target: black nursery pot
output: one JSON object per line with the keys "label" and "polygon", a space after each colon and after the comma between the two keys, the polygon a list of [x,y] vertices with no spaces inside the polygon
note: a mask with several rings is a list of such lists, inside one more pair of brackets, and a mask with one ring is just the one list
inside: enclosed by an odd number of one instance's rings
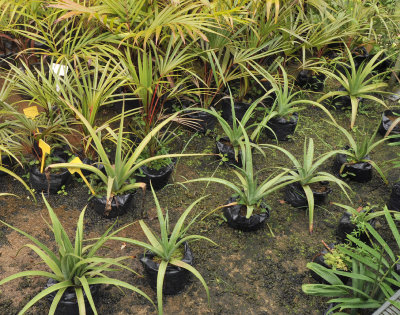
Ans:
{"label": "black nursery pot", "polygon": [[[326,268],[332,269],[331,268],[331,266],[327,265],[325,261],[325,254],[328,254],[329,252],[327,248],[324,248],[321,252],[317,254],[313,260],[313,262],[318,264]],[[327,282],[321,277],[316,273],[314,271],[310,270],[311,276],[312,274],[313,279],[322,284],[326,284],[329,282]],[[342,281],[345,285],[347,283],[348,279],[348,277],[337,275]],[[334,248],[335,244],[330,244],[328,245],[331,250]]]}
{"label": "black nursery pot", "polygon": [[[346,178],[362,183],[370,181],[372,178],[372,165],[367,162],[361,162],[353,164],[346,165],[343,170],[341,175],[340,170],[343,164],[347,163],[347,154],[337,154],[334,163],[333,169],[335,174],[340,177],[346,173]],[[370,159],[367,155],[364,159]],[[344,149],[347,150],[349,147],[346,146]]]}
{"label": "black nursery pot", "polygon": [[[228,122],[232,124],[233,120],[231,101],[230,99],[223,99],[222,108],[222,117]],[[247,110],[250,106],[251,104],[244,102],[239,102],[235,101],[234,103],[235,117],[240,121],[243,117]]]}
{"label": "black nursery pot", "polygon": [[[5,168],[10,169],[14,164],[13,160],[8,155],[2,154],[1,157],[1,166],[3,166]],[[0,176],[6,175],[8,174],[0,170]]]}
{"label": "black nursery pot", "polygon": [[[190,272],[183,268],[168,264],[164,278],[163,287],[163,295],[174,295],[182,292],[190,277]],[[139,257],[142,264],[146,272],[149,285],[153,290],[157,291],[157,279],[159,264],[152,259],[157,255],[151,252],[147,252]],[[184,256],[181,261],[190,265],[193,265],[193,255],[189,247],[187,242],[184,242]]]}
{"label": "black nursery pot", "polygon": [[146,183],[146,184],[149,188],[150,184],[150,181],[155,190],[159,190],[163,188],[168,182],[171,174],[173,171],[176,162],[176,158],[172,158],[172,162],[168,165],[165,166],[158,170],[151,168],[150,168],[145,165],[139,168],[142,171],[145,176],[144,177],[140,176],[137,176],[137,181]]}
{"label": "black nursery pot", "polygon": [[[340,110],[351,109],[351,100],[349,96],[345,95],[346,96],[340,96],[332,98],[329,100],[327,100],[327,102],[329,106],[335,108],[333,109]],[[341,87],[337,90],[340,91],[345,91],[345,87]],[[358,98],[360,104],[363,100],[363,98],[359,97]]]}
{"label": "black nursery pot", "polygon": [[[60,315],[79,315],[79,308],[75,292],[75,290],[71,287],[66,290],[62,296],[60,300],[56,309],[55,314]],[[92,296],[95,302],[96,302],[99,291],[99,285],[90,285],[89,288]],[[85,292],[83,292],[86,310],[86,314],[90,315],[94,314],[87,298]],[[57,283],[57,281],[53,279],[49,279],[44,289],[46,289]],[[47,297],[47,299],[51,304],[57,292],[58,291],[50,293]]]}
{"label": "black nursery pot", "polygon": [[[254,231],[259,229],[263,227],[270,214],[269,208],[265,202],[261,202],[261,208],[266,212],[259,214],[254,214],[247,219],[246,216],[246,211],[244,208],[244,214],[241,213],[241,208],[246,206],[240,205],[236,205],[224,208],[223,213],[227,220],[227,224],[232,228],[244,231]],[[228,204],[236,201],[236,197],[232,197],[228,200]]]}
{"label": "black nursery pot", "polygon": [[387,205],[390,210],[400,211],[400,182],[398,182],[393,185],[391,194]]}
{"label": "black nursery pot", "polygon": [[40,173],[40,166],[34,165],[30,170],[29,182],[36,192],[40,193],[42,192],[52,194],[56,194],[60,190],[63,185],[67,185],[71,180],[71,175],[69,171],[65,169],[61,169],[61,173],[50,173],[48,179],[45,173],[46,172]]}
{"label": "black nursery pot", "polygon": [[[352,214],[348,212],[345,212],[341,218],[338,225],[336,232],[337,237],[338,241],[344,243],[347,239],[347,235],[352,233],[356,228],[356,225],[353,223],[351,221]],[[358,239],[367,244],[371,243],[366,233],[362,232],[358,237]],[[375,227],[376,220],[374,218],[367,222],[373,227]]]}
{"label": "black nursery pot", "polygon": [[327,76],[321,73],[319,74],[313,74],[312,71],[308,70],[301,70],[297,76],[296,81],[296,85],[304,89],[308,89],[309,90],[318,92],[323,90],[324,86],[324,82]]}
{"label": "black nursery pot", "polygon": [[225,162],[230,165],[234,165],[240,167],[242,167],[241,153],[240,149],[238,155],[238,159],[236,162],[234,148],[230,142],[228,137],[222,137],[217,141],[216,142],[216,153],[224,155],[228,160]]}
{"label": "black nursery pot", "polygon": [[89,203],[89,207],[95,210],[98,214],[103,216],[107,218],[114,218],[122,215],[134,209],[134,199],[135,193],[128,193],[128,194],[113,196],[111,204],[111,210],[107,211],[106,208],[106,197],[95,197],[91,199]]}
{"label": "black nursery pot", "polygon": [[[304,190],[300,184],[296,182],[288,185],[285,190],[285,195],[284,200],[293,206],[297,208],[308,207],[308,202]],[[314,199],[314,204],[318,205],[325,202],[328,195],[333,190],[328,186],[329,182],[319,182],[320,186],[318,190],[314,190],[312,186],[312,190]]]}
{"label": "black nursery pot", "polygon": [[[385,110],[382,114],[382,118],[381,123],[378,130],[379,133],[384,136],[395,120],[400,117],[400,110]],[[390,135],[399,135],[400,133],[400,123],[399,122],[393,129],[390,133]],[[400,141],[400,137],[396,139],[390,139],[390,141],[395,142],[396,142]]]}
{"label": "black nursery pot", "polygon": [[[96,162],[88,158],[84,158],[82,161],[83,164],[90,165],[95,167],[101,171],[105,174],[105,168],[103,164]],[[93,173],[87,170],[82,169],[82,173],[84,176],[88,176],[89,175]],[[78,173],[77,176],[80,176]]]}
{"label": "black nursery pot", "polygon": [[283,117],[275,117],[269,120],[267,124],[267,126],[271,128],[274,131],[275,135],[268,128],[265,129],[266,131],[267,136],[272,139],[275,139],[275,136],[278,141],[285,141],[289,140],[289,136],[293,135],[295,131],[298,121],[298,113],[294,113],[290,116],[290,120]]}
{"label": "black nursery pot", "polygon": [[193,119],[196,124],[195,128],[188,127],[202,133],[206,133],[209,130],[213,130],[215,126],[217,120],[216,117],[206,112],[196,110],[192,110],[191,112],[190,108],[185,115],[185,117]]}

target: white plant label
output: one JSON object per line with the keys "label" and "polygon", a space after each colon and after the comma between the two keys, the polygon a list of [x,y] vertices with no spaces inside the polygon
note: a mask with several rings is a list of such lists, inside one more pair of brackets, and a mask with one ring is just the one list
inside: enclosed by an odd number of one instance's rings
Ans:
{"label": "white plant label", "polygon": [[[51,66],[51,70],[57,75],[61,77],[66,75],[68,71],[68,66],[62,65],[56,63],[52,63]],[[56,91],[59,92],[60,90],[60,88],[58,84],[56,84]]]}

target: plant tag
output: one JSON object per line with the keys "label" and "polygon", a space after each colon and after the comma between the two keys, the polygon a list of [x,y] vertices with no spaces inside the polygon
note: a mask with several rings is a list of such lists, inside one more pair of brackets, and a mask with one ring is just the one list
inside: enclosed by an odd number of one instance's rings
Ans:
{"label": "plant tag", "polygon": [[41,148],[42,152],[41,170],[40,172],[43,173],[43,170],[45,162],[46,154],[50,154],[51,149],[49,145],[41,139],[39,141],[39,147]]}
{"label": "plant tag", "polygon": [[52,71],[57,75],[60,76],[65,76],[67,74],[68,70],[68,66],[55,63],[52,63],[51,66]]}
{"label": "plant tag", "polygon": [[[95,193],[93,189],[90,184],[86,178],[83,174],[81,169],[79,168],[69,167],[68,170],[71,174],[77,173],[81,176],[83,180],[86,184],[90,190],[93,195],[95,195]],[[75,157],[74,159],[70,161],[70,163],[75,164],[83,164],[79,157]]]}
{"label": "plant tag", "polygon": [[38,106],[32,106],[30,107],[24,108],[23,111],[26,117],[27,117],[33,120],[33,119],[39,115],[39,113],[37,107]]}
{"label": "plant tag", "polygon": [[[68,66],[62,65],[56,63],[52,63],[51,66],[52,71],[57,75],[61,77],[66,75],[68,71]],[[58,92],[60,91],[60,87],[57,83],[56,85],[56,91]]]}

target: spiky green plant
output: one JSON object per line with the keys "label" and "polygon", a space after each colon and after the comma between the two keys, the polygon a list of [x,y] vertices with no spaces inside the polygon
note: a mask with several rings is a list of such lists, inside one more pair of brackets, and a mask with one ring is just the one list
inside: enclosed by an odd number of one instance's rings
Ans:
{"label": "spiky green plant", "polygon": [[98,250],[104,247],[105,243],[109,240],[116,234],[127,227],[127,225],[111,233],[115,223],[99,238],[94,242],[88,245],[84,246],[83,226],[84,217],[86,208],[81,212],[77,225],[75,236],[75,242],[73,243],[53,210],[42,194],[51,221],[51,225],[46,222],[53,233],[57,250],[54,252],[44,244],[34,237],[23,231],[10,225],[4,221],[0,221],[3,224],[28,238],[33,244],[28,244],[24,246],[34,251],[51,272],[36,270],[19,272],[1,280],[0,286],[12,280],[24,277],[39,276],[57,280],[56,284],[44,289],[32,298],[18,314],[23,314],[36,303],[41,299],[52,293],[56,293],[50,307],[49,315],[53,315],[62,296],[67,289],[74,289],[78,303],[80,315],[86,314],[84,293],[95,315],[97,313],[90,287],[91,285],[108,284],[126,288],[143,296],[153,304],[152,300],[142,291],[136,287],[126,282],[107,276],[104,272],[109,270],[113,266],[135,272],[122,263],[132,257],[130,256],[123,256],[115,258],[97,256]]}
{"label": "spiky green plant", "polygon": [[169,264],[186,269],[199,279],[206,290],[208,301],[210,301],[208,286],[199,272],[192,266],[174,257],[174,253],[182,247],[184,243],[189,241],[206,240],[216,245],[213,241],[206,237],[199,235],[188,235],[187,232],[201,213],[192,218],[186,226],[184,225],[186,219],[194,207],[207,196],[202,197],[193,202],[181,215],[171,232],[169,227],[170,225],[168,212],[164,215],[152,185],[151,188],[156,206],[160,229],[160,236],[152,232],[143,220],[138,221],[149,242],[147,243],[123,237],[112,237],[112,239],[139,246],[153,253],[161,259],[158,270],[157,281],[157,293],[158,313],[163,315],[162,291],[166,269]]}

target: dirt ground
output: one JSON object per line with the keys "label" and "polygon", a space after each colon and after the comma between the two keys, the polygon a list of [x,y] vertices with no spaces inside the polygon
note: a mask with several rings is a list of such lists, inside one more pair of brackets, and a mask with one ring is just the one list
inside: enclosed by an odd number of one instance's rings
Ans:
{"label": "dirt ground", "polygon": [[[308,216],[305,210],[294,208],[283,202],[283,191],[272,194],[267,200],[272,210],[266,227],[255,232],[240,232],[227,226],[219,212],[194,225],[191,232],[211,238],[219,246],[203,241],[190,243],[195,259],[195,267],[203,276],[209,286],[211,299],[209,306],[202,284],[193,277],[182,294],[164,297],[164,314],[321,314],[327,306],[326,299],[308,296],[301,291],[301,284],[314,282],[305,266],[323,247],[321,239],[328,243],[335,241],[335,229],[344,210],[330,203],[335,202],[350,204],[338,187],[332,184],[333,191],[326,204],[316,208],[314,220],[314,234],[308,235]],[[213,155],[197,158],[181,158],[168,186],[157,193],[161,205],[169,210],[172,222],[176,222],[177,217],[188,205],[201,196],[208,195],[193,211],[193,216],[200,211],[208,212],[227,201],[232,192],[221,185],[200,183],[187,184],[185,188],[177,183],[201,176],[213,176],[235,179],[229,167],[220,165]],[[20,184],[3,175],[0,179],[0,192],[15,193],[20,198],[0,197],[0,219],[36,237],[52,248],[54,239],[51,232],[42,217],[47,218],[47,211],[39,195],[37,205]],[[279,143],[298,157],[302,156],[304,139],[309,136],[314,139],[317,155],[332,149],[343,148],[347,140],[327,123],[325,114],[318,109],[310,107],[301,112],[298,128],[292,140]],[[37,256],[27,248],[19,249],[30,241],[8,227],[0,226],[0,279],[20,271],[44,268]],[[145,298],[133,293],[102,285],[97,302],[99,314],[156,314],[156,310]],[[81,183],[74,181],[66,189],[67,195],[52,195],[48,199],[68,233],[73,237],[77,220],[88,199],[88,189]],[[15,314],[36,294],[46,285],[46,278],[32,277],[10,282],[0,288],[0,314]],[[399,170],[391,170],[388,175],[390,185],[386,186],[375,171],[370,182],[363,184],[348,182],[353,189],[352,200],[355,208],[368,203],[382,206],[388,200],[392,184],[398,180]],[[146,222],[157,231],[157,220],[155,206],[149,190],[143,198],[137,193],[135,210],[119,218],[117,225],[121,226],[139,219],[143,209]],[[191,140],[185,152],[214,152],[216,132],[208,135],[197,135],[185,130],[182,136],[184,142]],[[373,131],[378,124],[383,107],[370,103],[363,106],[357,120],[357,128]],[[115,220],[103,219],[89,207],[85,217],[85,236],[89,238],[101,235]],[[255,154],[256,169],[279,166],[291,166],[281,153],[268,151],[265,159],[259,154]],[[140,288],[156,301],[156,296],[144,278],[125,271],[110,272],[110,276],[122,279]],[[372,153],[372,158],[387,170],[387,161],[395,157],[398,148],[383,144]],[[122,255],[138,256],[144,250],[128,245],[124,248],[116,241],[100,252],[111,256]],[[136,223],[121,234],[140,240],[146,239]],[[27,314],[47,314],[49,304],[44,300],[35,305]],[[350,112],[331,112],[342,125],[348,127],[350,120]],[[133,258],[128,265],[139,273],[144,272],[137,257]],[[322,169],[329,171],[333,165],[331,160]],[[260,174],[261,180],[267,176],[268,171]],[[264,137],[261,142],[274,143]],[[16,170],[22,176],[23,170]]]}

